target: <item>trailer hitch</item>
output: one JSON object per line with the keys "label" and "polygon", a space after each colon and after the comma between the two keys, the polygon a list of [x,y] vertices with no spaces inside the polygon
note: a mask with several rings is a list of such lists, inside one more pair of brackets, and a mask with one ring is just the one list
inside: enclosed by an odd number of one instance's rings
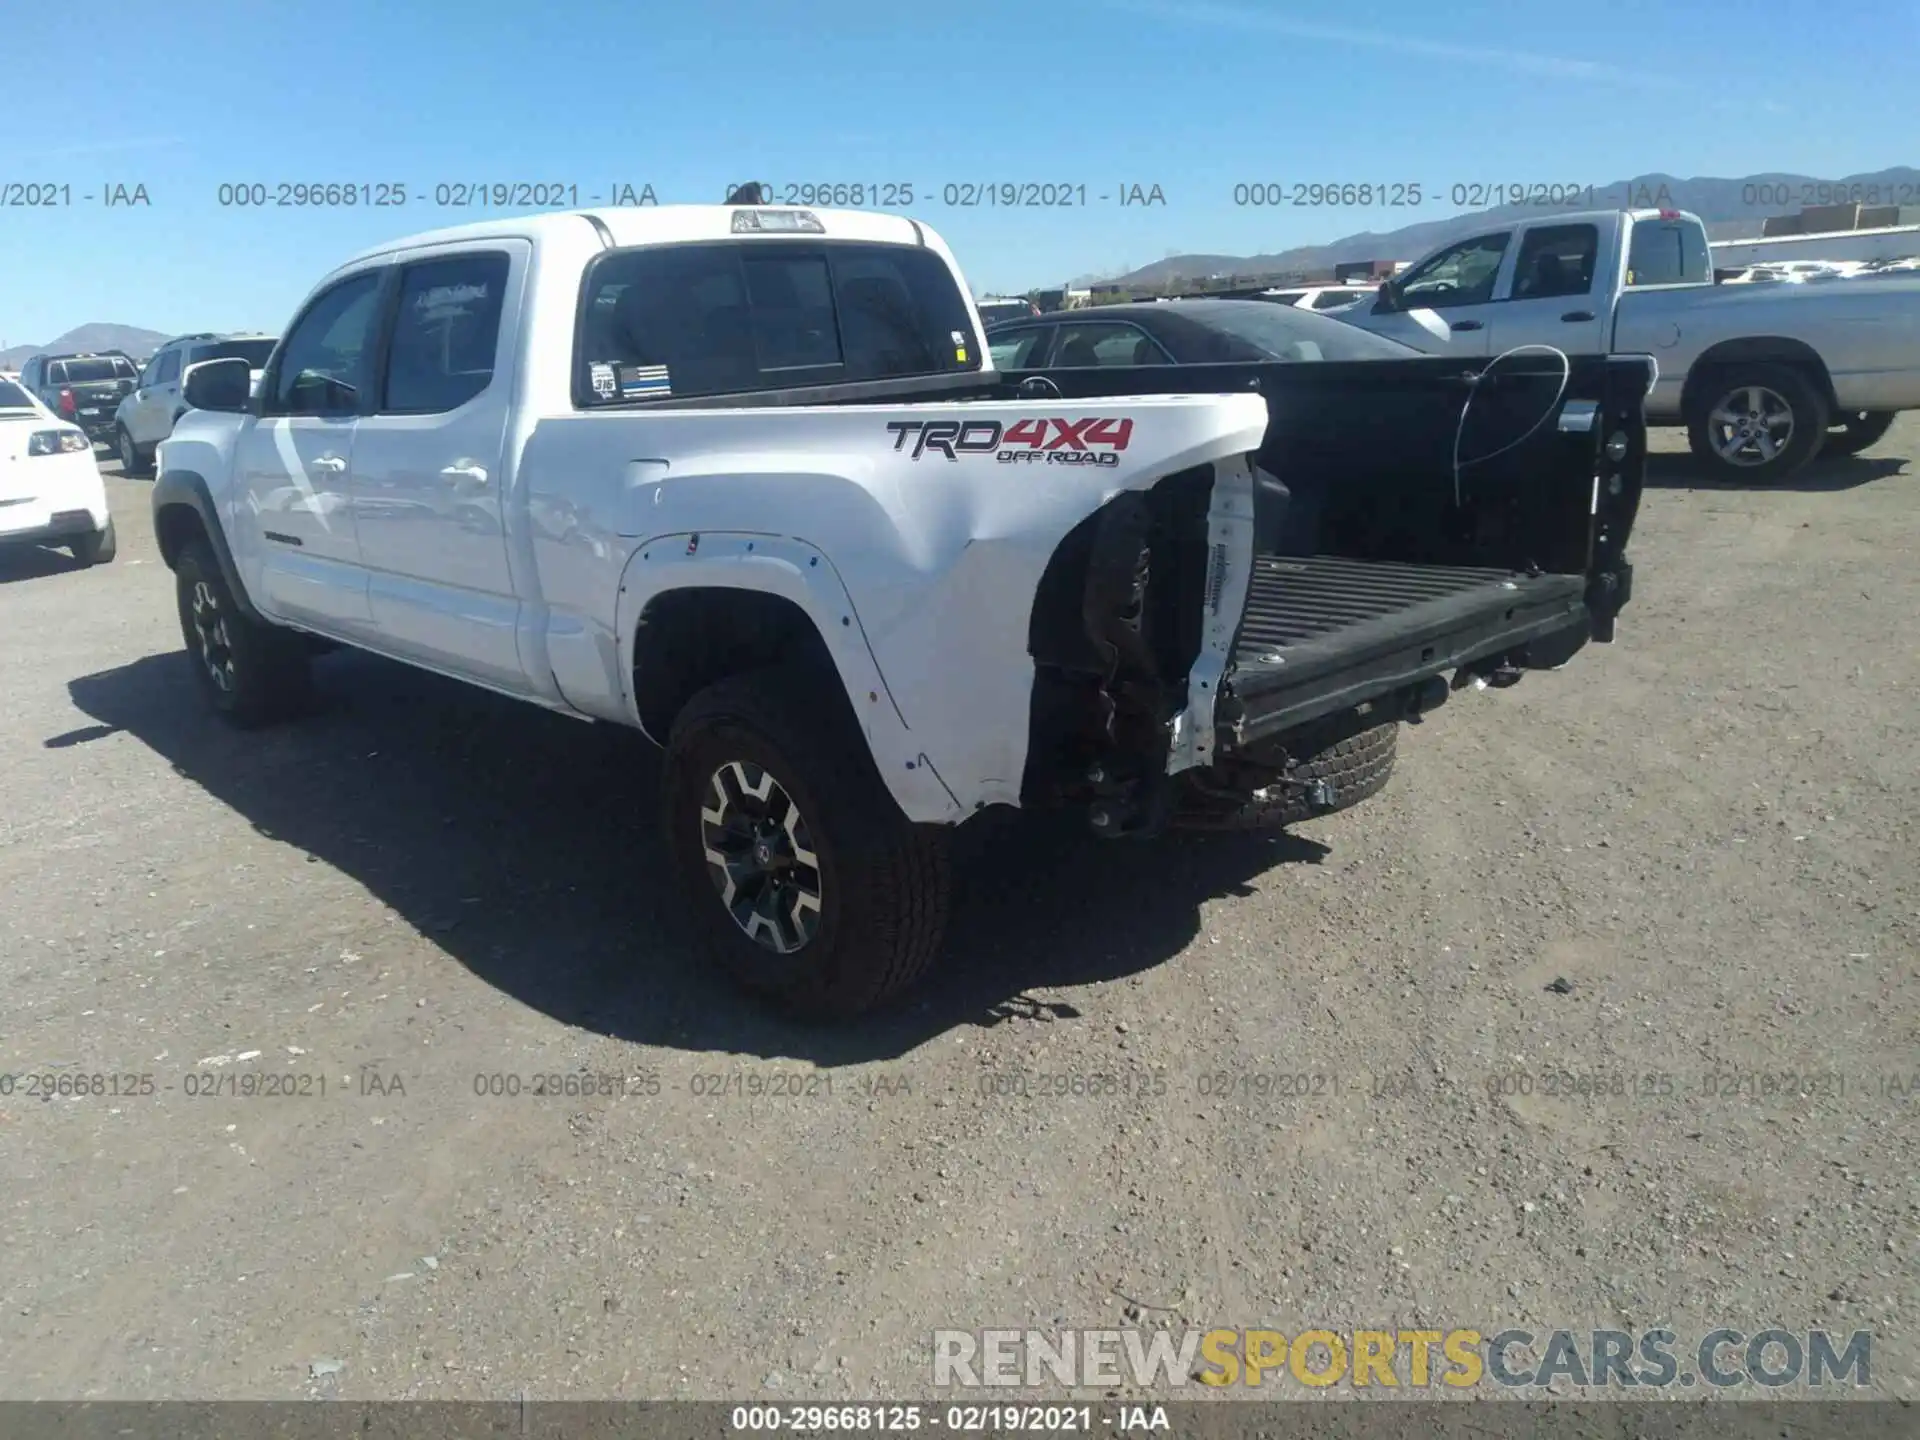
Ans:
{"label": "trailer hitch", "polygon": [[1456,691],[1471,685],[1476,689],[1495,688],[1507,688],[1518,683],[1525,671],[1504,656],[1460,667],[1452,678],[1450,688]]}

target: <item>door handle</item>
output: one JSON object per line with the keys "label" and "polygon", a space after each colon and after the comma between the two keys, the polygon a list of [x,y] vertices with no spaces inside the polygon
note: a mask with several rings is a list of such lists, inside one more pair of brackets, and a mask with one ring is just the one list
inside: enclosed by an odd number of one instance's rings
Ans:
{"label": "door handle", "polygon": [[316,458],[312,463],[312,468],[328,473],[339,473],[345,471],[347,464],[346,460],[341,457],[328,455]]}
{"label": "door handle", "polygon": [[1483,322],[1476,320],[1461,320],[1452,322],[1450,328],[1454,331],[1474,331],[1483,328]]}
{"label": "door handle", "polygon": [[462,466],[458,465],[445,467],[439,472],[442,477],[459,480],[465,480],[477,485],[487,484],[488,473],[482,466],[469,464]]}
{"label": "door handle", "polygon": [[1582,310],[1566,312],[1560,317],[1562,322],[1571,323],[1586,322],[1591,321],[1595,318],[1593,312]]}

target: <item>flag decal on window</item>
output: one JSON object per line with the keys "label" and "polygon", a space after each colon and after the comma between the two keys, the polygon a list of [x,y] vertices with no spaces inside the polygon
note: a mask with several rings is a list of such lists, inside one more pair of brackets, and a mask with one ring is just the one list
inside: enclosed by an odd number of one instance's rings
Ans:
{"label": "flag decal on window", "polygon": [[647,398],[671,394],[671,384],[668,366],[662,365],[647,366],[619,366],[620,391],[623,398]]}

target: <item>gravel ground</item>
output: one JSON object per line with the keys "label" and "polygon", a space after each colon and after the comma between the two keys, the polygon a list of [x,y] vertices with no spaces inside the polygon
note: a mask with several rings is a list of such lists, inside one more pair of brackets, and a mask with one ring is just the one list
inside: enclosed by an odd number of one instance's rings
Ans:
{"label": "gravel ground", "polygon": [[[1,558],[0,1074],[117,1075],[132,1095],[0,1100],[0,1396],[66,1398],[928,1396],[934,1327],[1173,1325],[1481,1328],[1871,1328],[1876,1390],[1911,1398],[1920,1379],[1915,1070],[1920,1070],[1915,708],[1920,417],[1908,416],[1866,457],[1823,463],[1781,491],[1704,487],[1665,431],[1634,547],[1639,588],[1616,643],[1505,692],[1465,693],[1403,738],[1400,770],[1381,798],[1278,839],[1104,847],[1052,825],[973,835],[947,972],[904,1013],[858,1029],[808,1033],[756,1014],[691,962],[652,822],[656,766],[645,744],[359,656],[322,662],[323,712],[293,727],[242,737],[211,723],[191,689],[142,483],[111,476],[120,559],[85,573],[51,551]],[[1106,1095],[984,1095],[1015,1073],[1117,1077]],[[531,1096],[539,1075],[625,1076],[617,1096]],[[1600,1081],[1601,1095],[1568,1094],[1554,1073]]]}

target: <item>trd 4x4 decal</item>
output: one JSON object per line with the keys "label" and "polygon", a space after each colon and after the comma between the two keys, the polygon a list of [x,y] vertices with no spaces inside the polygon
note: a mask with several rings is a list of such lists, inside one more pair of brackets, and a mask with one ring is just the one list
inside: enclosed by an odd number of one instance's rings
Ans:
{"label": "trd 4x4 decal", "polygon": [[1118,465],[1118,453],[1128,447],[1133,427],[1133,419],[1095,416],[1075,419],[1055,418],[1027,418],[1004,427],[997,421],[888,421],[887,431],[894,436],[894,451],[903,451],[909,438],[914,440],[910,458],[917,460],[930,450],[952,461],[963,455],[993,453],[1001,463],[1030,462],[1106,466]]}

